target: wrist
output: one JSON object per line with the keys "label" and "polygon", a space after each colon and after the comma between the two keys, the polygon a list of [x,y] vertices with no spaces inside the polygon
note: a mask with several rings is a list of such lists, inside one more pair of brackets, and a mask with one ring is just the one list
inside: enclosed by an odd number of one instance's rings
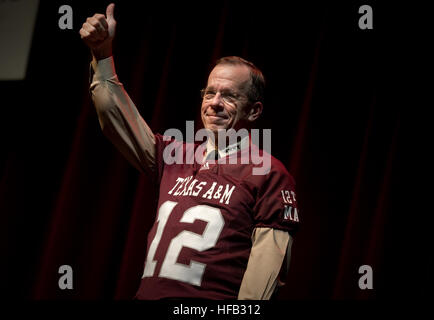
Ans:
{"label": "wrist", "polygon": [[93,57],[96,61],[104,59],[109,57],[112,56],[112,51],[111,47],[105,47],[107,48],[102,47],[100,48],[91,49],[91,52]]}

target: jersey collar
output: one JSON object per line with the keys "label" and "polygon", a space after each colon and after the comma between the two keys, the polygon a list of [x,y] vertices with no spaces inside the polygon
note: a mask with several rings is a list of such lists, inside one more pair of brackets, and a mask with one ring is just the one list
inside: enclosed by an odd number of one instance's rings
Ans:
{"label": "jersey collar", "polygon": [[[245,135],[241,140],[236,143],[230,145],[223,149],[218,149],[219,156],[220,158],[225,157],[229,155],[245,148],[249,146],[250,138],[249,140],[249,135]],[[205,158],[207,157],[209,153],[216,149],[217,149],[211,141],[212,140],[208,139],[206,147],[206,151]]]}

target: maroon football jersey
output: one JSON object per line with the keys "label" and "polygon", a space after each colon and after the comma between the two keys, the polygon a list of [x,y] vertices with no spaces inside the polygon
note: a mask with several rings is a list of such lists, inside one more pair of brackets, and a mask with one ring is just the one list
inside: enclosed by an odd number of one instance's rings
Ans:
{"label": "maroon football jersey", "polygon": [[[222,299],[236,299],[247,264],[252,244],[251,237],[254,227],[268,227],[288,231],[291,235],[297,230],[299,222],[295,196],[294,181],[281,162],[271,156],[271,167],[267,175],[252,175],[252,168],[261,166],[252,162],[248,164],[229,164],[229,159],[234,156],[240,158],[249,148],[237,151],[219,160],[215,163],[190,161],[198,145],[163,140],[163,136],[156,134],[157,175],[159,184],[159,199],[156,220],[148,235],[147,254],[143,276],[135,298],[140,299],[189,298]],[[182,151],[184,164],[165,164],[163,160],[164,148],[170,143],[175,143],[177,151]],[[263,153],[252,144],[250,149]]]}

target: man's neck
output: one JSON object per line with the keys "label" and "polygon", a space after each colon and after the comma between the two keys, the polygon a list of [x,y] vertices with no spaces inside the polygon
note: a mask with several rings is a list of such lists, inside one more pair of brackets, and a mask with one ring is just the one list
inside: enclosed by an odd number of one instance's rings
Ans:
{"label": "man's neck", "polygon": [[214,141],[210,137],[207,142],[207,153],[208,153],[214,150],[218,150],[221,157],[231,153],[244,148],[249,144],[250,139],[250,135],[248,134],[249,135],[239,136],[235,136],[231,140],[227,135],[225,138],[224,142],[221,141],[221,145],[220,146],[216,137]]}

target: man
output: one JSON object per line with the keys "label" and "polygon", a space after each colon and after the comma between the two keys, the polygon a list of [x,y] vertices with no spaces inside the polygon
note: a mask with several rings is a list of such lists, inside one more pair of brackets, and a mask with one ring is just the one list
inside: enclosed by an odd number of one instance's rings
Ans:
{"label": "man", "polygon": [[202,92],[201,115],[204,127],[213,134],[199,160],[183,163],[166,164],[167,148],[182,152],[183,160],[197,153],[197,145],[181,143],[153,133],[139,114],[135,106],[116,76],[112,55],[112,41],[115,33],[114,4],[110,4],[106,10],[106,15],[96,14],[85,22],[80,31],[81,37],[90,48],[93,56],[92,65],[94,72],[91,88],[92,96],[103,132],[139,171],[150,173],[159,187],[159,198],[156,220],[148,236],[147,255],[141,283],[136,295],[139,299],[191,298],[222,299],[270,299],[280,282],[279,275],[288,269],[293,236],[299,225],[293,179],[279,161],[271,157],[271,164],[264,174],[251,174],[257,165],[251,162],[245,164],[226,162],[252,153],[265,154],[251,143],[249,135],[244,135],[240,141],[225,149],[216,147],[225,144],[217,139],[223,130],[249,128],[262,112],[264,80],[262,74],[253,64],[237,57],[227,57],[219,60],[209,76],[207,86]]}

